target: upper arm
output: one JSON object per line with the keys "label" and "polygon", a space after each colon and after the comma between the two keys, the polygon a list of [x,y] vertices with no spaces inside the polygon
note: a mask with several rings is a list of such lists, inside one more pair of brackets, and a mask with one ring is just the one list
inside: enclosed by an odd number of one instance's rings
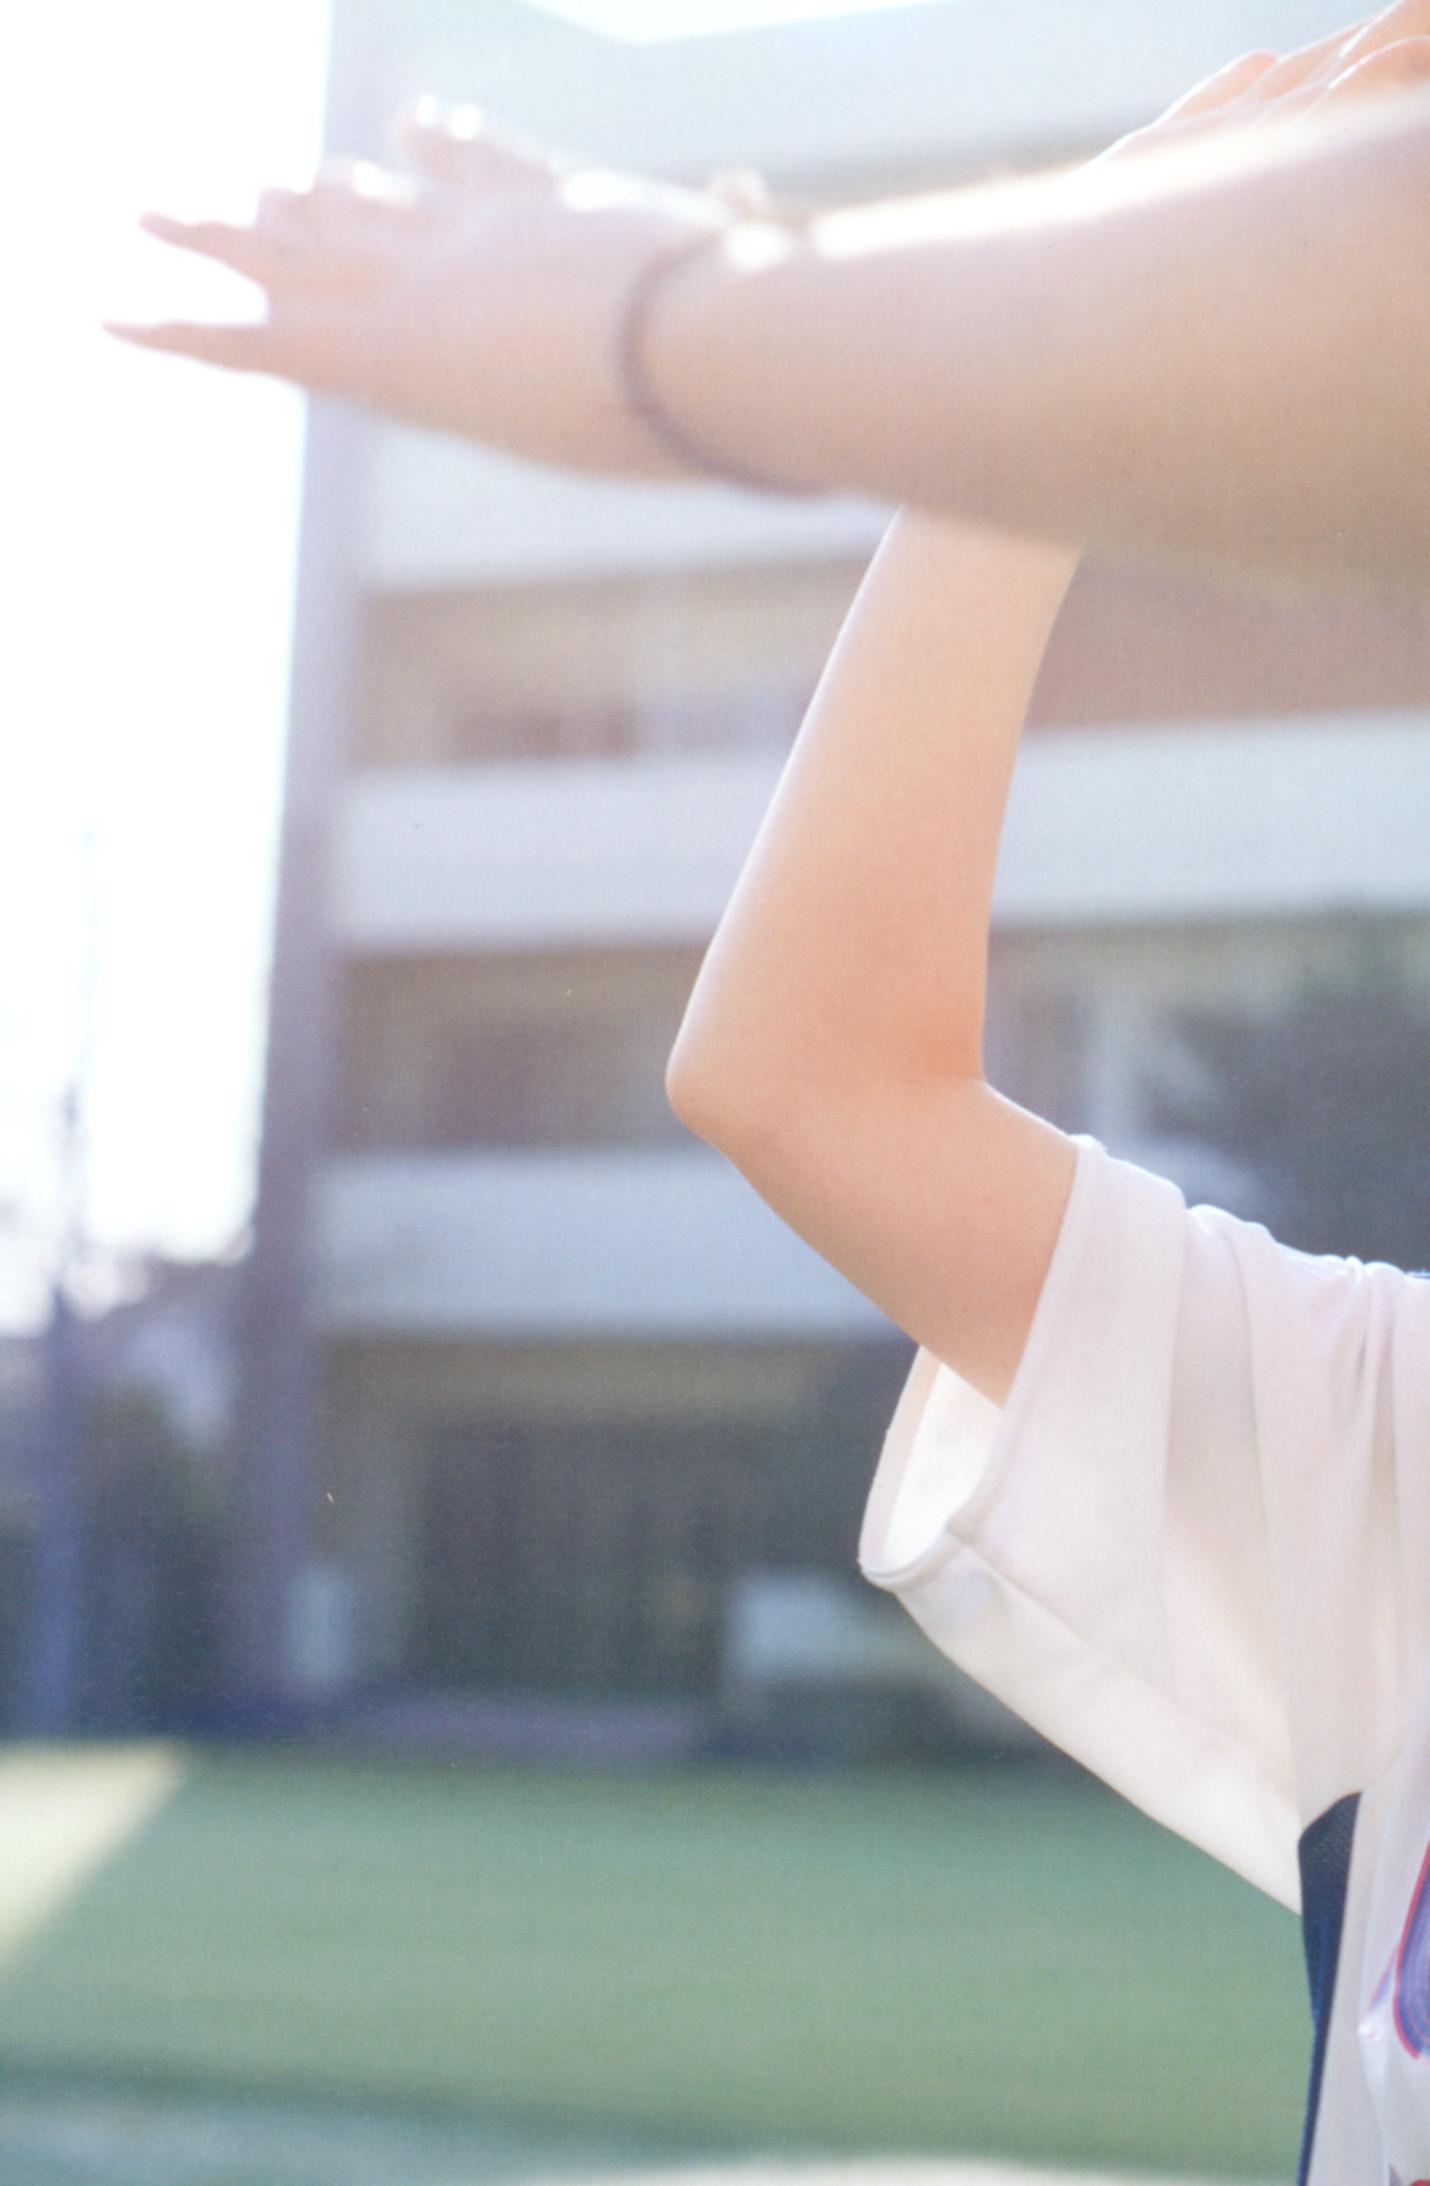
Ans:
{"label": "upper arm", "polygon": [[890,1081],[873,1086],[788,1088],[775,1126],[704,1129],[693,1112],[684,1116],[691,1128],[720,1148],[779,1216],[901,1328],[997,1405],[1004,1403],[1024,1347],[1072,1188],[1077,1152],[1072,1138],[973,1079]]}

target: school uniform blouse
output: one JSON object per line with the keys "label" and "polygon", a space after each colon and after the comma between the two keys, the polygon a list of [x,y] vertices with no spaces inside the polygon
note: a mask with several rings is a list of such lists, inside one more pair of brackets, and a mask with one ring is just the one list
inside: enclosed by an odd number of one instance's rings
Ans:
{"label": "school uniform blouse", "polygon": [[1080,1136],[1070,1202],[1008,1400],[995,1406],[920,1346],[882,1446],[857,1549],[863,1576],[895,1595],[948,1658],[1135,1804],[1302,1915],[1314,2032],[1298,2186],[1428,2186],[1430,2155],[1430,1279],[1378,1263],[1304,1253],[1278,1243],[1262,1225],[1185,1201],[1177,1187]]}

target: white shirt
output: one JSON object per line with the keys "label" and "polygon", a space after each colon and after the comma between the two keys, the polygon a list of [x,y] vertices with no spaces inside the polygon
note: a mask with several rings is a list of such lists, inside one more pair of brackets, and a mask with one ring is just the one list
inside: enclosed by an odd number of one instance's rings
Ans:
{"label": "white shirt", "polygon": [[1001,1410],[921,1346],[890,1424],[869,1497],[857,1554],[864,1577],[897,1596],[941,1651],[1128,1799],[1302,1915],[1316,2029],[1298,2186],[1430,2186],[1430,1279],[1379,1263],[1302,1253],[1221,1209],[1187,1206],[1178,1188],[1080,1136],[1074,1185],[1023,1356]]}

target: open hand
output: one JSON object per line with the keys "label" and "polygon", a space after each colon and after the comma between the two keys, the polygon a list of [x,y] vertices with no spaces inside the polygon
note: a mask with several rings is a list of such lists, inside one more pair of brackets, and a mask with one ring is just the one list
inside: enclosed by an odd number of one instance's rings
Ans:
{"label": "open hand", "polygon": [[1192,143],[1207,136],[1267,130],[1293,120],[1344,113],[1362,102],[1430,83],[1430,0],[1397,0],[1394,4],[1283,57],[1266,50],[1251,51],[1225,66],[1176,101],[1158,119],[1127,134],[1097,157],[1094,166],[1140,153]]}
{"label": "open hand", "polygon": [[[762,211],[761,184],[747,175],[701,191],[579,161],[493,123],[481,110],[420,102],[399,120],[397,146],[419,180],[358,162],[329,164],[309,191],[265,191],[250,225],[150,217],[144,224],[159,239],[220,261],[263,288],[266,317],[246,325],[108,325],[128,342],[238,369],[275,374],[315,391],[357,399],[404,421],[452,433],[573,470],[654,479],[687,478],[687,473],[623,406],[615,358],[616,331],[632,283],[654,253],[675,241]],[[1260,50],[1239,58],[1092,163],[1192,142],[1206,133],[1268,128],[1302,115],[1430,82],[1430,0],[1397,0],[1395,5],[1284,57]]]}
{"label": "open hand", "polygon": [[365,402],[405,422],[451,432],[566,468],[653,478],[688,476],[621,404],[614,349],[620,310],[639,269],[671,242],[765,212],[768,196],[758,175],[733,169],[699,190],[577,161],[491,122],[478,108],[447,109],[424,99],[398,117],[395,142],[419,180],[363,162],[329,161],[307,191],[267,190],[248,225],[147,216],[142,225],[156,238],[223,263],[262,286],[267,315],[246,325],[108,323],[108,331],[131,343],[245,371],[275,374],[312,390]]}

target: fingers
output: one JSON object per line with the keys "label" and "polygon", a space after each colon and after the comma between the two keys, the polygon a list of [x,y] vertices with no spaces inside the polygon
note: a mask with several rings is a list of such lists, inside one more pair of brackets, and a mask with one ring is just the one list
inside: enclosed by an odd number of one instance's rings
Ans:
{"label": "fingers", "polygon": [[1364,26],[1365,19],[1361,18],[1330,34],[1290,53],[1262,78],[1257,86],[1258,96],[1274,98],[1299,87],[1320,70],[1332,67],[1341,53]]}
{"label": "fingers", "polygon": [[1430,36],[1401,38],[1398,42],[1369,50],[1363,58],[1339,67],[1333,76],[1322,72],[1307,79],[1299,88],[1281,95],[1253,120],[1253,128],[1271,128],[1309,113],[1320,114],[1327,109],[1350,109],[1354,104],[1430,85]]}
{"label": "fingers", "polygon": [[1346,69],[1322,94],[1320,104],[1347,102],[1430,84],[1430,35],[1406,38],[1395,44],[1372,52]]}
{"label": "fingers", "polygon": [[1406,38],[1430,32],[1430,0],[1396,0],[1394,4],[1347,24],[1340,30],[1291,53],[1257,85],[1257,95],[1272,98],[1307,87],[1317,77],[1329,83],[1353,63]]}
{"label": "fingers", "polygon": [[212,220],[189,222],[158,213],[147,213],[140,216],[139,227],[157,239],[217,261],[258,282],[270,285],[281,276],[286,254],[276,235],[253,228]]}
{"label": "fingers", "polygon": [[1430,0],[1392,0],[1392,4],[1387,5],[1369,18],[1360,29],[1357,43],[1363,42],[1373,48],[1388,43],[1396,43],[1409,37],[1430,33]]}
{"label": "fingers", "polygon": [[577,163],[525,134],[493,122],[485,110],[475,105],[448,106],[432,97],[423,97],[400,109],[392,131],[396,151],[430,180],[445,188],[507,187],[548,182]]}
{"label": "fingers", "polygon": [[1231,61],[1175,102],[1161,118],[1165,121],[1179,121],[1218,108],[1244,93],[1278,63],[1278,56],[1271,51],[1255,50]]}
{"label": "fingers", "polygon": [[1380,63],[1363,79],[1357,66],[1414,42],[1420,34],[1430,34],[1430,0],[1394,0],[1391,4],[1281,58],[1258,49],[1230,63],[1171,106],[1149,133],[1152,141],[1166,143],[1166,125],[1176,125],[1179,140],[1219,129],[1230,108],[1236,125],[1260,129],[1294,118],[1345,81],[1339,98],[1363,97],[1419,78],[1418,63],[1406,53],[1397,61]]}
{"label": "fingers", "polygon": [[[1370,21],[1314,45],[1253,77],[1245,91],[1237,127],[1258,132],[1279,127],[1331,102],[1338,107],[1430,82],[1430,0],[1402,0]],[[1184,123],[1181,134],[1194,136],[1218,125],[1218,114],[1209,107]],[[1418,21],[1426,26],[1425,36],[1410,35],[1409,26]]]}
{"label": "fingers", "polygon": [[175,354],[240,371],[275,372],[281,369],[274,356],[267,326],[258,325],[224,326],[177,322],[142,325],[102,320],[103,330],[128,344],[159,352]]}
{"label": "fingers", "polygon": [[244,373],[272,374],[318,392],[355,392],[358,376],[352,319],[339,309],[311,310],[298,317],[229,325],[174,321],[145,325],[116,321],[101,321],[103,330],[132,346],[174,355]]}
{"label": "fingers", "polygon": [[254,222],[247,226],[213,220],[187,222],[157,212],[141,216],[140,226],[156,239],[212,259],[261,284],[271,294],[367,288],[387,276],[392,256],[405,235],[429,216],[418,185],[362,161],[329,161],[307,192],[270,188],[260,193]]}
{"label": "fingers", "polygon": [[1335,71],[1338,76],[1348,67],[1386,48],[1430,32],[1430,0],[1396,0],[1396,4],[1385,8],[1362,25],[1342,49]]}

